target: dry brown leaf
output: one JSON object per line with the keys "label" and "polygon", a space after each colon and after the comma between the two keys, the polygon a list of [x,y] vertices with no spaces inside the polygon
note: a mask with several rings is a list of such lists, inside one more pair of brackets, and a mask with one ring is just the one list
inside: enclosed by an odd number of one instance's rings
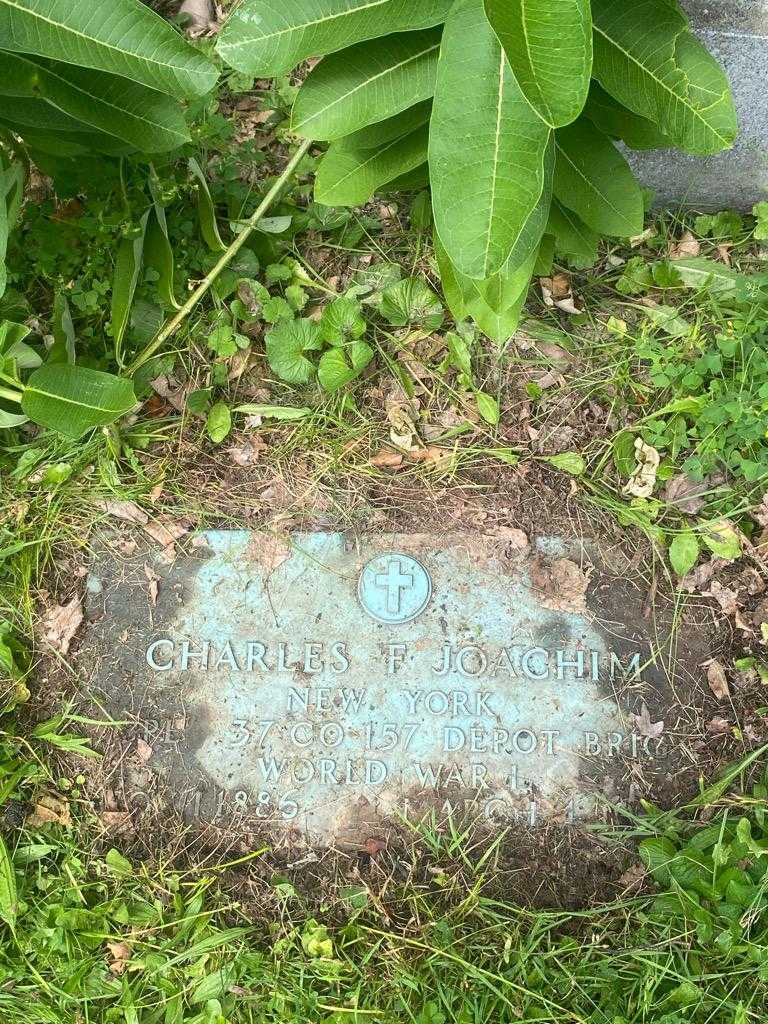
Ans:
{"label": "dry brown leaf", "polygon": [[48,644],[63,655],[67,654],[72,640],[83,620],[82,604],[79,597],[75,595],[66,605],[57,605],[47,611],[42,621],[45,639]]}
{"label": "dry brown leaf", "polygon": [[498,526],[490,531],[490,535],[496,538],[503,540],[508,548],[516,550],[522,550],[528,547],[530,542],[528,536],[522,529],[506,526]]}
{"label": "dry brown leaf", "polygon": [[719,717],[714,717],[706,724],[707,731],[712,735],[723,735],[729,733],[731,728],[730,723],[725,718]]}
{"label": "dry brown leaf", "polygon": [[378,453],[369,459],[369,464],[377,468],[383,468],[396,469],[401,467],[403,463],[403,455],[392,451],[383,450]]}
{"label": "dry brown leaf", "polygon": [[262,452],[268,448],[267,444],[261,437],[255,436],[245,438],[242,444],[238,445],[232,445],[226,450],[233,463],[243,467],[258,462]]}
{"label": "dry brown leaf", "polygon": [[153,749],[151,745],[146,742],[143,738],[138,738],[136,744],[136,754],[139,760],[143,763],[147,763],[151,758],[153,754]]}
{"label": "dry brown leaf", "polygon": [[640,735],[651,738],[658,738],[663,734],[664,728],[664,719],[654,723],[651,720],[649,711],[645,702],[643,701],[641,706],[641,710],[639,714],[631,714],[630,717]]}
{"label": "dry brown leaf", "polygon": [[132,954],[132,949],[126,942],[107,942],[106,945],[109,951],[111,959],[109,963],[109,971],[115,975],[121,975],[125,971]]}
{"label": "dry brown leaf", "polygon": [[679,259],[698,256],[700,253],[700,244],[693,234],[689,231],[685,231],[679,240],[670,244],[668,254],[670,259]]}
{"label": "dry brown leaf", "polygon": [[627,891],[638,887],[644,880],[647,874],[645,867],[642,864],[638,863],[631,866],[619,877],[618,881]]}
{"label": "dry brown leaf", "polygon": [[706,503],[701,496],[709,491],[712,485],[708,479],[698,482],[693,480],[685,474],[681,473],[674,476],[666,483],[662,495],[665,501],[674,505],[682,512],[690,514],[697,514]]}
{"label": "dry brown leaf", "polygon": [[189,531],[192,525],[189,522],[181,520],[176,521],[166,519],[162,520],[157,519],[150,520],[144,525],[144,529],[147,534],[165,548],[171,546]]}
{"label": "dry brown leaf", "polygon": [[571,285],[571,280],[569,275],[562,273],[549,277],[540,278],[543,302],[550,307],[555,307],[570,314],[577,314],[582,311],[576,304]]}
{"label": "dry brown leaf", "polygon": [[125,811],[108,810],[100,813],[99,817],[105,829],[112,831],[118,832],[126,830],[130,825],[131,819],[131,815],[129,811]]}
{"label": "dry brown leaf", "polygon": [[364,844],[366,853],[373,857],[382,852],[386,849],[387,845],[385,840],[375,837],[370,837],[366,839]]}
{"label": "dry brown leaf", "polygon": [[731,267],[731,257],[730,253],[734,243],[721,243],[715,246],[719,259],[727,266]]}
{"label": "dry brown leaf", "polygon": [[638,497],[646,498],[652,495],[660,462],[659,452],[653,447],[647,444],[640,438],[636,438],[634,446],[637,465],[630,479],[622,489],[623,493]]}
{"label": "dry brown leaf", "polygon": [[68,801],[52,793],[47,793],[40,796],[35,803],[33,813],[27,818],[27,823],[32,827],[38,827],[48,824],[56,824],[66,827],[72,826],[71,815]]}
{"label": "dry brown leaf", "polygon": [[118,519],[143,526],[149,521],[149,517],[135,502],[127,500],[104,500],[95,503],[99,507],[109,514]]}
{"label": "dry brown leaf", "polygon": [[178,411],[183,413],[186,403],[186,394],[184,388],[176,387],[172,387],[167,376],[160,376],[149,383],[156,393]]}
{"label": "dry brown leaf", "polygon": [[737,613],[739,608],[738,599],[738,592],[724,586],[714,579],[711,582],[709,590],[705,592],[705,596],[710,596],[714,598],[720,606],[723,612],[729,616],[733,616]]}
{"label": "dry brown leaf", "polygon": [[246,550],[246,555],[260,565],[267,577],[289,558],[291,553],[290,539],[286,534],[270,533],[255,533],[252,538]]}
{"label": "dry brown leaf", "polygon": [[586,571],[570,559],[558,558],[549,566],[545,566],[538,558],[531,567],[530,575],[533,586],[537,589],[540,602],[543,606],[552,610],[576,611],[583,610],[586,606],[586,597],[591,567]]}
{"label": "dry brown leaf", "polygon": [[717,699],[722,700],[726,699],[730,697],[730,692],[725,671],[722,665],[716,659],[709,662],[707,669],[707,678],[710,688]]}

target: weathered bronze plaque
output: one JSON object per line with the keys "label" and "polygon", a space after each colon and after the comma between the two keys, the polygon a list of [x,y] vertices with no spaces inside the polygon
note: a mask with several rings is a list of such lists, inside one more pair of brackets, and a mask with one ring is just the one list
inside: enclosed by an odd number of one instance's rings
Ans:
{"label": "weathered bronze plaque", "polygon": [[521,532],[510,529],[495,537],[469,534],[349,536],[339,533],[272,534],[243,531],[207,531],[169,566],[144,549],[128,557],[107,542],[98,552],[89,578],[88,637],[79,658],[82,675],[113,715],[139,725],[149,771],[185,814],[224,825],[243,819],[321,841],[364,835],[390,818],[462,812],[490,820],[570,822],[599,815],[601,797],[622,798],[634,763],[664,756],[660,739],[638,728],[621,695],[636,692],[652,669],[648,641],[613,606],[584,546],[549,537],[530,544]]}

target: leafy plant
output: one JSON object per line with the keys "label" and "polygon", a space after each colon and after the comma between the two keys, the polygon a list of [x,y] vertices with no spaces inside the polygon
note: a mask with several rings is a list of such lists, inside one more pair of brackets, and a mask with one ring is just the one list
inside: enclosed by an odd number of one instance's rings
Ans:
{"label": "leafy plant", "polygon": [[621,139],[631,147],[675,146],[696,156],[717,152],[732,145],[738,128],[728,84],[717,63],[693,35],[676,0],[482,0],[436,0],[408,5],[392,0],[371,4],[356,0],[288,0],[279,5],[247,0],[236,8],[220,34],[216,48],[225,61],[239,72],[256,76],[283,75],[308,57],[322,57],[306,77],[293,104],[292,127],[299,136],[329,143],[316,175],[316,201],[336,207],[364,203],[377,191],[415,186],[429,174],[438,259],[447,301],[456,318],[473,317],[488,335],[502,342],[513,333],[537,259],[546,269],[553,250],[578,265],[593,260],[599,234],[626,237],[642,232],[644,195],[614,140]]}

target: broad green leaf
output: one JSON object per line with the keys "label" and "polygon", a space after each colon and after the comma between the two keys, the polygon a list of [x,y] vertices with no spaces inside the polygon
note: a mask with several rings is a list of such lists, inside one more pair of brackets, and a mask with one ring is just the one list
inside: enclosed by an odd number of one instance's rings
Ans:
{"label": "broad green leaf", "polygon": [[586,469],[586,463],[582,456],[577,452],[563,452],[554,455],[542,457],[542,461],[547,462],[560,470],[575,476],[583,475]]}
{"label": "broad green leaf", "polygon": [[162,18],[139,0],[110,0],[106,3],[95,0],[0,0],[0,49],[52,58],[79,68],[91,68],[117,75],[181,99],[191,96],[202,96],[214,87],[218,75],[213,65]]}
{"label": "broad green leaf", "polygon": [[476,391],[475,396],[478,412],[483,420],[492,425],[497,425],[500,418],[500,410],[498,402],[493,396],[481,391]]}
{"label": "broad green leaf", "polygon": [[671,148],[673,144],[657,127],[652,121],[629,110],[606,92],[596,82],[592,82],[584,113],[600,130],[613,138],[621,139],[632,149],[643,150],[659,148]]}
{"label": "broad green leaf", "polygon": [[375,150],[359,148],[347,144],[345,140],[332,143],[317,170],[315,185],[315,198],[317,202],[330,206],[359,205],[367,201],[378,188],[423,164],[427,156],[428,134],[426,127],[422,127],[401,138],[394,140]]}
{"label": "broad green leaf", "polygon": [[208,412],[206,423],[206,430],[210,438],[213,442],[218,444],[226,438],[231,431],[232,423],[230,410],[226,403],[221,401],[214,404]]}
{"label": "broad green leaf", "polygon": [[305,354],[323,346],[319,334],[319,326],[308,318],[289,321],[284,321],[269,330],[266,335],[266,352],[270,368],[282,379],[290,383],[307,383],[315,377],[316,369],[314,362]]}
{"label": "broad green leaf", "polygon": [[584,224],[577,215],[557,202],[552,202],[546,233],[554,235],[555,250],[577,268],[591,267],[596,261],[599,235]]}
{"label": "broad green leaf", "polygon": [[545,189],[547,151],[551,130],[535,113],[517,84],[502,49],[484,14],[483,0],[458,0],[445,25],[430,130],[429,157],[435,225],[451,262],[466,276],[485,280],[502,267],[517,244]]}
{"label": "broad green leaf", "polygon": [[223,60],[238,70],[261,77],[275,76],[290,70],[306,58],[335,52],[360,42],[399,32],[430,28],[443,22],[454,0],[353,0],[246,0],[231,15],[219,35],[217,49]]}
{"label": "broad green leaf", "polygon": [[101,371],[65,364],[43,365],[33,372],[23,393],[22,408],[32,421],[76,440],[92,427],[111,423],[132,410],[136,402],[131,381]]}
{"label": "broad green leaf", "polygon": [[592,33],[590,0],[485,0],[485,12],[505,52],[515,77],[528,101],[544,122],[553,129],[574,121],[583,108],[589,88],[592,60]]}
{"label": "broad green leaf", "polygon": [[726,298],[736,296],[739,284],[745,279],[743,275],[719,262],[705,257],[689,257],[670,261],[686,287],[698,290],[706,290],[720,298]]}
{"label": "broad green leaf", "polygon": [[738,559],[741,555],[741,543],[739,534],[733,524],[725,519],[701,522],[701,540],[717,557],[731,561]]}
{"label": "broad green leaf", "polygon": [[175,259],[173,249],[169,238],[165,210],[160,201],[156,182],[150,177],[150,190],[153,196],[153,206],[147,226],[144,242],[144,263],[158,273],[158,293],[166,308],[179,309],[180,305],[176,300],[174,286]]}
{"label": "broad green leaf", "polygon": [[220,236],[213,202],[204,173],[199,163],[194,157],[189,157],[188,167],[196,182],[198,193],[198,213],[201,232],[206,243],[212,252],[222,252],[226,250],[226,246]]}
{"label": "broad green leaf", "polygon": [[683,577],[690,571],[697,561],[700,549],[698,540],[692,531],[686,531],[676,535],[671,542],[669,549],[670,562],[675,572],[679,577]]}
{"label": "broad green leaf", "polygon": [[0,298],[4,293],[7,281],[7,274],[5,261],[9,236],[15,224],[22,203],[25,176],[23,167],[20,161],[7,162],[4,153],[0,149]]}
{"label": "broad green leaf", "polygon": [[402,137],[429,121],[433,102],[429,99],[416,104],[401,112],[382,121],[368,125],[346,136],[345,143],[359,149],[369,149],[378,148],[389,142]]}
{"label": "broad green leaf", "polygon": [[29,420],[29,417],[25,415],[10,412],[4,409],[0,409],[0,429],[9,429],[21,425]]}
{"label": "broad green leaf", "polygon": [[598,232],[618,236],[630,237],[642,233],[644,210],[641,190],[627,162],[610,140],[589,121],[583,118],[556,133],[557,153],[553,187],[556,198],[567,208],[574,211],[587,226]]}
{"label": "broad green leaf", "polygon": [[433,331],[439,329],[444,317],[444,310],[437,296],[421,277],[408,277],[389,286],[384,290],[379,310],[384,319],[394,326],[417,326],[424,330]]}
{"label": "broad green leaf", "polygon": [[395,34],[362,43],[326,57],[310,73],[302,85],[294,103],[291,118],[292,130],[307,138],[325,140],[336,139],[406,110],[417,102],[426,100],[433,95],[441,35],[439,28],[424,31]]}
{"label": "broad green leaf", "polygon": [[406,191],[410,191],[422,189],[429,185],[429,171],[426,159],[424,162],[413,169],[387,182],[380,187],[379,191],[384,195]]}
{"label": "broad green leaf", "polygon": [[[145,152],[160,152],[177,148],[190,140],[180,104],[174,99],[115,75],[54,62],[41,63],[5,52],[0,58],[0,92],[13,90],[12,95],[31,101],[42,98],[54,111],[39,127],[66,130],[61,114],[80,127],[91,128],[122,140]],[[15,103],[9,105],[12,117]]]}
{"label": "broad green leaf", "polygon": [[75,332],[68,301],[63,292],[57,292],[54,301],[52,322],[54,342],[49,352],[47,362],[51,364],[56,363],[67,363],[74,364],[76,356],[76,341]]}
{"label": "broad green leaf", "polygon": [[[23,125],[14,119],[0,119],[0,123],[4,124],[23,137],[25,145],[31,150],[57,157],[82,157],[94,152],[116,157],[128,156],[136,153],[136,147],[124,142],[119,139],[101,132],[81,131],[40,130]],[[52,111],[50,105],[44,101],[39,101],[39,112]],[[18,102],[14,100],[14,110]]]}
{"label": "broad green leaf", "polygon": [[345,296],[340,296],[324,307],[320,319],[320,333],[322,340],[332,345],[340,345],[359,338],[365,333],[367,325],[362,313],[361,306],[355,299]]}
{"label": "broad green leaf", "polygon": [[18,898],[14,866],[4,841],[0,836],[0,918],[8,924],[13,931],[15,925],[18,909]]}
{"label": "broad green leaf", "polygon": [[358,341],[348,346],[331,348],[321,356],[318,366],[318,380],[322,388],[329,392],[335,391],[357,378],[373,357],[373,350],[366,342]]}
{"label": "broad green leaf", "polygon": [[549,276],[551,274],[555,255],[555,239],[552,234],[546,233],[541,240],[533,268],[533,277]]}
{"label": "broad green leaf", "polygon": [[499,344],[503,344],[511,338],[517,328],[529,286],[536,253],[531,254],[522,266],[511,268],[506,264],[496,275],[484,281],[476,280],[461,274],[451,263],[440,241],[435,237],[435,250],[445,299],[456,320],[460,321],[470,317],[486,335]]}
{"label": "broad green leaf", "polygon": [[118,247],[112,286],[111,313],[111,334],[114,342],[117,364],[122,366],[122,344],[130,319],[130,314],[136,288],[143,263],[143,254],[146,231],[151,210],[147,210],[141,218],[139,229],[134,237],[124,239]]}
{"label": "broad green leaf", "polygon": [[731,147],[737,134],[737,121],[728,81],[717,62],[688,30],[685,17],[676,5],[664,0],[592,0],[594,28],[594,76],[605,90],[635,113],[652,121],[671,142],[685,151],[697,155],[710,154]]}

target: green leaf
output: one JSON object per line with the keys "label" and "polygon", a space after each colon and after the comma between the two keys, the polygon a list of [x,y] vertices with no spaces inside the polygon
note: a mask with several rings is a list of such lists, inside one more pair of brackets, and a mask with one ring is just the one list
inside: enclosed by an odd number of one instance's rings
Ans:
{"label": "green leaf", "polygon": [[584,113],[600,130],[613,138],[621,139],[632,149],[643,150],[659,148],[671,148],[673,144],[657,127],[652,121],[629,110],[601,88],[597,83],[592,82]]}
{"label": "green leaf", "polygon": [[636,466],[635,443],[635,435],[630,431],[622,429],[614,438],[612,444],[613,461],[617,471],[623,478],[628,479],[632,476]]}
{"label": "green leaf", "polygon": [[498,402],[493,396],[481,391],[476,391],[475,396],[478,412],[484,421],[492,425],[498,424],[500,417],[500,410]]}
{"label": "green leaf", "polygon": [[768,239],[768,201],[762,201],[753,206],[752,211],[753,215],[756,219],[754,231],[754,238],[757,240],[764,240]]}
{"label": "green leaf", "polygon": [[260,77],[271,77],[287,72],[308,57],[332,53],[360,42],[394,33],[429,28],[443,22],[453,0],[419,0],[418,4],[407,0],[245,0],[232,14],[219,35],[216,49],[224,61],[239,70]]}
{"label": "green leaf", "polygon": [[457,322],[471,317],[485,334],[498,344],[502,344],[509,340],[516,330],[528,291],[536,253],[531,254],[523,265],[515,268],[507,264],[496,274],[482,282],[462,275],[451,263],[439,239],[435,237],[435,251],[446,301]]}
{"label": "green leaf", "polygon": [[737,122],[728,80],[717,62],[687,29],[686,19],[676,4],[663,0],[636,0],[632,4],[619,0],[592,0],[594,31],[594,76],[605,90],[635,113],[652,121],[672,143],[687,152],[698,155],[714,153],[732,146],[737,132]]}
{"label": "green leaf", "polygon": [[592,26],[589,0],[485,0],[485,12],[500,41],[516,79],[529,103],[546,124],[554,129],[574,121],[583,108],[589,88],[592,62]]}
{"label": "green leaf", "polygon": [[150,211],[147,211],[141,219],[138,233],[132,238],[126,238],[119,245],[116,257],[112,288],[111,311],[111,333],[113,338],[118,365],[122,365],[122,343],[130,318],[131,309],[139,276],[142,269],[144,242]]}
{"label": "green leaf", "polygon": [[586,464],[582,456],[576,452],[564,452],[549,456],[542,457],[542,461],[547,462],[560,470],[575,476],[583,475],[586,469]]}
{"label": "green leaf", "polygon": [[350,297],[342,296],[332,301],[323,308],[320,320],[320,335],[322,340],[332,345],[340,345],[359,338],[365,333],[367,325],[362,313],[360,304]]}
{"label": "green leaf", "polygon": [[365,149],[350,145],[344,140],[332,143],[317,170],[315,185],[315,198],[317,202],[330,206],[345,205],[359,205],[367,201],[379,187],[405,173],[416,168],[427,159],[428,132],[426,127],[422,127],[401,138],[393,140],[376,150]]}
{"label": "green leaf", "polygon": [[134,869],[132,863],[115,848],[111,848],[105,855],[105,862],[109,872],[117,877],[124,878],[131,878],[134,874]]}
{"label": "green leaf", "polygon": [[694,566],[698,558],[700,549],[698,540],[692,531],[686,531],[676,535],[671,542],[669,549],[669,555],[672,568],[679,577],[685,576]]}
{"label": "green leaf", "polygon": [[266,352],[270,367],[280,378],[290,383],[307,383],[315,377],[316,371],[315,364],[304,354],[322,347],[319,325],[303,317],[299,320],[283,321],[266,333]]}
{"label": "green leaf", "polygon": [[557,153],[553,187],[556,198],[567,208],[574,211],[587,226],[600,233],[628,237],[639,234],[643,231],[644,210],[642,193],[627,162],[608,138],[586,119],[582,119],[556,132]]}
{"label": "green leaf", "polygon": [[404,136],[429,121],[432,108],[432,99],[418,103],[395,115],[379,122],[370,124],[348,135],[345,140],[347,145],[359,149],[372,149],[379,148],[387,143]]}
{"label": "green leaf", "polygon": [[483,0],[457,0],[445,25],[430,129],[429,156],[435,226],[451,262],[465,276],[484,280],[502,268],[517,244],[545,189],[547,152],[551,131],[525,99],[483,10]]}
{"label": "green leaf", "polygon": [[738,559],[741,555],[741,542],[737,530],[728,520],[723,519],[700,523],[700,535],[703,542],[717,557],[731,561]]}
{"label": "green leaf", "polygon": [[213,88],[218,76],[213,65],[162,18],[139,0],[111,0],[107,3],[96,3],[92,0],[0,0],[0,49],[52,58],[79,68],[91,68],[114,74],[179,98],[203,95]]}
{"label": "green leaf", "polygon": [[599,234],[593,231],[574,213],[557,202],[552,202],[546,232],[554,236],[555,248],[558,253],[566,258],[573,267],[582,268],[591,266],[596,262]]}
{"label": "green leaf", "polygon": [[110,424],[133,409],[136,401],[131,381],[101,371],[65,364],[43,365],[31,374],[23,394],[22,407],[31,420],[71,438],[76,439],[93,427]]}
{"label": "green leaf", "polygon": [[437,28],[425,31],[396,34],[362,43],[325,58],[310,73],[301,86],[292,110],[291,129],[307,138],[324,140],[338,138],[406,110],[414,104],[433,96],[441,34]]}
{"label": "green leaf", "polygon": [[213,442],[218,444],[226,438],[230,432],[232,425],[230,409],[225,403],[220,401],[214,404],[208,412],[206,423],[206,428],[208,435]]}
{"label": "green leaf", "polygon": [[18,897],[14,867],[3,838],[0,836],[0,919],[4,920],[13,931],[15,926],[18,910]]}
{"label": "green leaf", "polygon": [[76,342],[74,327],[68,301],[63,292],[57,292],[54,301],[52,324],[54,341],[48,355],[48,363],[67,363],[74,364],[76,356],[75,346]]}
{"label": "green leaf", "polygon": [[25,415],[9,412],[4,409],[0,409],[0,429],[10,429],[23,424],[29,421],[29,417]]}
{"label": "green leaf", "polygon": [[705,257],[692,257],[672,260],[671,265],[677,272],[684,286],[701,291],[706,291],[720,298],[733,298],[737,293],[739,283],[744,280],[744,275],[740,274],[722,263]]}
{"label": "green leaf", "polygon": [[174,284],[175,262],[174,252],[169,236],[165,211],[160,199],[159,181],[154,171],[150,174],[149,185],[153,200],[153,208],[147,227],[144,244],[144,262],[158,273],[158,292],[161,300],[167,309],[180,309],[180,304],[176,301]]}
{"label": "green leaf", "polygon": [[329,392],[336,391],[357,377],[368,364],[373,357],[373,349],[364,342],[356,342],[347,347],[334,347],[323,353],[318,366],[318,380],[323,389]]}
{"label": "green leaf", "polygon": [[198,210],[201,232],[206,243],[212,252],[222,252],[226,250],[226,246],[220,236],[213,202],[203,170],[195,158],[189,157],[188,167],[196,182],[198,194]]}
{"label": "green leaf", "polygon": [[383,292],[379,312],[392,326],[416,326],[428,331],[434,331],[442,324],[444,311],[439,299],[421,277],[408,277],[389,286]]}
{"label": "green leaf", "polygon": [[234,412],[286,421],[304,419],[313,412],[309,407],[297,407],[279,406],[248,403],[235,407]]}
{"label": "green leaf", "polygon": [[23,198],[25,174],[21,161],[7,161],[4,151],[0,150],[0,298],[6,289],[7,275],[5,261],[9,236],[16,222]]}
{"label": "green leaf", "polygon": [[[18,90],[22,79],[26,80],[29,99],[42,98],[53,108],[56,116],[65,115],[81,125],[118,138],[144,152],[161,152],[177,148],[190,140],[181,105],[174,99],[115,75],[56,62],[39,63],[7,53],[0,58],[0,92],[12,88]],[[13,117],[13,103],[9,109]]]}

